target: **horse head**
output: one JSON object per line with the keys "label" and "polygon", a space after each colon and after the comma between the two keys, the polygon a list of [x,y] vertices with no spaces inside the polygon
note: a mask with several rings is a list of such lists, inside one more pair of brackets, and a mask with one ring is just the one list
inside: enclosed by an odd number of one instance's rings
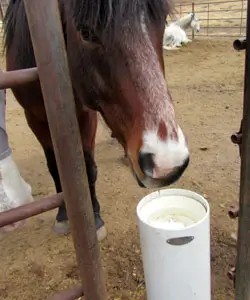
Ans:
{"label": "horse head", "polygon": [[201,31],[200,30],[200,22],[197,17],[195,13],[190,13],[192,14],[192,18],[191,23],[190,25],[192,29],[193,29],[197,32]]}
{"label": "horse head", "polygon": [[[69,58],[71,66],[78,68],[73,80],[77,94],[84,93],[85,104],[91,108],[100,112],[105,121],[112,131],[112,135],[121,143],[127,153],[133,172],[141,186],[150,187],[162,187],[173,183],[182,175],[189,162],[189,152],[186,139],[182,130],[177,122],[173,103],[168,87],[165,80],[162,42],[166,18],[171,9],[170,3],[165,0],[75,0],[74,15],[74,22],[78,32],[77,40],[79,44],[77,48],[82,57],[76,63],[76,53]],[[73,43],[72,36],[68,31],[67,36],[67,43],[68,47]]]}

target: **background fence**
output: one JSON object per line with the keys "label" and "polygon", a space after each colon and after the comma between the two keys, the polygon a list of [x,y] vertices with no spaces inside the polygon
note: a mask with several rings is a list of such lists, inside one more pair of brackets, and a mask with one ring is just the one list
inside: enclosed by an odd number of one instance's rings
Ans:
{"label": "background fence", "polygon": [[[198,2],[183,2],[179,5],[176,6],[176,12],[175,17],[178,18],[182,17],[188,13],[195,12],[201,23],[201,31],[198,33],[193,33],[197,36],[202,37],[208,36],[233,37],[246,37],[246,22],[247,0],[229,0],[227,1]],[[6,10],[9,0],[0,0],[0,23],[2,19],[2,14],[4,14]],[[187,31],[189,35],[192,35],[192,31],[191,29]]]}
{"label": "background fence", "polygon": [[10,0],[0,0],[0,19],[2,20],[4,14],[5,14],[8,4],[8,1]]}
{"label": "background fence", "polygon": [[[247,0],[230,0],[228,1],[200,2],[183,3],[176,7],[176,18],[182,17],[191,12],[195,12],[197,16],[201,23],[201,30],[199,33],[195,33],[195,36],[214,36],[227,37],[231,36],[238,37],[246,37],[246,20],[247,4]],[[191,28],[187,33],[191,35],[192,33]]]}

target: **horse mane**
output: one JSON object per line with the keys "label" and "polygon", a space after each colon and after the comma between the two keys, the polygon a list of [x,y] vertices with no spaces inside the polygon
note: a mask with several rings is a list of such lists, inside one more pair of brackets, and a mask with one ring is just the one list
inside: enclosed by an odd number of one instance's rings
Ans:
{"label": "horse mane", "polygon": [[16,63],[17,68],[28,68],[35,67],[36,63],[33,49],[32,42],[29,30],[28,22],[25,11],[24,2],[19,0],[10,0],[4,17],[3,23],[4,37],[3,35],[4,41],[4,50],[8,51],[12,45],[12,48],[15,53],[13,53]]}
{"label": "horse mane", "polygon": [[141,28],[141,20],[142,12],[145,22],[150,20],[156,22],[162,22],[166,15],[172,13],[172,4],[171,0],[80,0],[73,0],[73,9],[74,13],[73,17],[77,28],[81,30],[87,27],[92,32],[97,32],[102,35],[105,35],[105,38],[109,38],[116,39],[116,34],[120,35],[120,31],[127,25],[131,27],[133,31],[137,29]]}
{"label": "horse mane", "polygon": [[[126,25],[130,27],[133,32],[137,29],[141,28],[142,12],[145,22],[152,21],[156,23],[162,21],[166,16],[172,12],[172,0],[59,0],[61,7],[67,4],[72,14],[67,18],[73,18],[76,27],[83,35],[87,33],[87,38],[90,38],[92,32],[95,36],[98,31],[99,38],[104,38],[110,41],[120,38],[120,33]],[[12,45],[15,52],[14,56],[16,56],[16,62],[20,68],[30,68],[36,66],[33,48],[23,0],[10,0],[3,22],[4,34],[4,49],[8,51]],[[62,22],[66,21],[62,17]]]}

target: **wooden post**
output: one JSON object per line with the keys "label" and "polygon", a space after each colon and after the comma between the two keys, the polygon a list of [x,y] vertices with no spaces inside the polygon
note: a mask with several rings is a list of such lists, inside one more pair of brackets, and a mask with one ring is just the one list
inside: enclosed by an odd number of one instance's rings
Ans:
{"label": "wooden post", "polygon": [[75,248],[80,271],[80,276],[84,290],[85,300],[107,300],[108,298],[104,280],[104,274],[101,266],[99,244],[98,244],[93,212],[90,195],[79,128],[76,112],[72,86],[70,78],[66,53],[58,4],[57,0],[24,0],[27,17],[31,34],[36,61],[48,120],[59,173],[71,229],[72,236]]}

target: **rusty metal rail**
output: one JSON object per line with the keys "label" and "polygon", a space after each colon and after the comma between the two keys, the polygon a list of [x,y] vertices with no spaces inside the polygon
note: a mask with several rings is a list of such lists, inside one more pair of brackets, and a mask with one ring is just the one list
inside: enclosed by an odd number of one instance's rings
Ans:
{"label": "rusty metal rail", "polygon": [[228,273],[229,278],[233,280],[235,285],[235,300],[250,300],[250,286],[249,282],[250,278],[250,184],[249,186],[250,178],[250,83],[250,16],[250,3],[248,0],[247,15],[247,36],[246,40],[236,40],[233,47],[237,50],[241,50],[246,49],[245,56],[245,71],[244,94],[243,117],[241,123],[240,130],[231,137],[232,142],[239,145],[239,149],[241,160],[240,192],[239,208],[236,207],[230,211],[231,213],[231,217],[238,217],[238,227],[237,250],[237,256],[236,269],[234,266]]}
{"label": "rusty metal rail", "polygon": [[33,216],[38,215],[53,209],[57,208],[63,201],[63,194],[61,193],[53,196],[47,197],[46,197],[28,204],[0,213],[0,228],[13,223],[29,218]]}
{"label": "rusty metal rail", "polygon": [[86,300],[108,300],[103,271],[101,266],[100,251],[95,226],[93,210],[90,195],[83,150],[78,121],[76,115],[76,111],[72,85],[70,77],[64,39],[58,2],[57,0],[46,0],[40,1],[28,0],[24,0],[25,7],[33,45],[45,106],[47,116],[61,182],[74,245],[80,273],[80,277],[84,291]]}
{"label": "rusty metal rail", "polygon": [[0,71],[0,89],[4,89],[13,88],[19,85],[21,85],[29,83],[39,79],[37,68],[31,68],[29,69],[25,69],[13,71],[6,72]]}
{"label": "rusty metal rail", "polygon": [[58,207],[62,202],[64,197],[80,273],[81,285],[55,295],[52,299],[69,300],[78,298],[82,296],[84,286],[84,295],[86,300],[107,300],[108,298],[100,257],[100,251],[97,237],[85,163],[75,105],[72,86],[70,78],[59,10],[58,1],[54,0],[37,1],[33,0],[24,0],[25,8],[31,35],[36,61],[38,68],[4,72],[0,71],[0,89],[14,88],[18,85],[30,83],[39,79],[41,86],[54,149],[62,187],[64,193],[42,199],[15,209],[10,210],[0,214],[0,227],[16,222]]}
{"label": "rusty metal rail", "polygon": [[239,225],[238,232],[237,259],[236,270],[236,282],[235,280],[236,293],[235,300],[250,300],[250,286],[249,282],[250,278],[250,184],[249,186],[250,178],[250,81],[249,83],[250,77],[250,3],[248,0],[247,15],[247,37],[246,42],[245,65],[244,101],[243,111],[242,132],[241,159],[240,193]]}
{"label": "rusty metal rail", "polygon": [[[197,1],[193,0],[186,3],[182,3],[177,6],[179,6],[178,13],[179,17],[191,12],[195,12],[201,22],[201,31],[198,33],[194,33],[194,37],[223,37],[227,38],[230,36],[234,37],[239,36],[245,37],[246,19],[245,15],[246,13],[246,6],[247,0],[219,1]],[[188,32],[191,33],[191,30]]]}

